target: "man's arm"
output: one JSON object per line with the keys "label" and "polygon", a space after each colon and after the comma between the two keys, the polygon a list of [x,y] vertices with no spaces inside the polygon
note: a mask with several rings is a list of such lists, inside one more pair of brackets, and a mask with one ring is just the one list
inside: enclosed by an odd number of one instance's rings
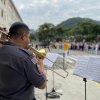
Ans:
{"label": "man's arm", "polygon": [[[41,74],[43,74],[46,79],[47,80],[45,67],[44,67],[43,63],[43,59],[38,59],[38,69]],[[47,81],[45,81],[42,85],[37,88],[41,89],[44,89],[47,85]]]}
{"label": "man's arm", "polygon": [[40,89],[44,89],[46,87],[47,83],[46,73],[44,72],[46,72],[43,64],[43,60],[41,59],[40,58],[38,62],[37,62],[35,57],[30,58],[32,59],[28,58],[30,59],[27,58],[25,61],[25,65],[24,69],[25,67],[25,72],[30,83],[31,83],[36,87]]}

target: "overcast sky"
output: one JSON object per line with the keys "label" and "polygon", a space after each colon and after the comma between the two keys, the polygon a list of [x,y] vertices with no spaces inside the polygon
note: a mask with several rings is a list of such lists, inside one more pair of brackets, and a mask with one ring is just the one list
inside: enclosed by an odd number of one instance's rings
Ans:
{"label": "overcast sky", "polygon": [[59,23],[68,19],[69,18],[75,17],[79,17],[92,18],[92,19],[100,21],[100,0],[13,0],[13,1],[19,12],[24,22],[29,25],[30,29],[31,28],[37,29],[39,25],[44,24],[42,23],[48,22],[53,23],[55,25],[59,24]]}

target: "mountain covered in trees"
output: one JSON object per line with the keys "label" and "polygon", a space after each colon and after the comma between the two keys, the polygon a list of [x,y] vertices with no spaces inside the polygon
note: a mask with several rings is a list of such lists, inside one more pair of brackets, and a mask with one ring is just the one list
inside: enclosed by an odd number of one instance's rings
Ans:
{"label": "mountain covered in trees", "polygon": [[[62,22],[56,26],[56,28],[58,31],[58,36],[68,37],[66,38],[69,39],[67,38],[71,39],[73,36],[73,40],[80,41],[84,40],[85,39],[87,41],[100,41],[100,21],[98,21],[91,19],[87,18],[73,17],[75,18],[71,18],[67,20]],[[64,33],[61,35],[59,34]]]}
{"label": "mountain covered in trees", "polygon": [[72,17],[74,18],[70,18],[65,21],[64,21],[57,25],[56,26],[52,23],[45,23],[39,26],[40,27],[36,30],[36,34],[32,37],[31,35],[32,39],[34,36],[34,39],[37,39],[37,37],[39,41],[45,41],[43,40],[49,41],[58,40],[62,41],[64,39],[68,39],[73,41],[73,40],[77,41],[81,41],[85,39],[87,41],[100,41],[100,21],[98,21],[88,18]]}
{"label": "mountain covered in trees", "polygon": [[90,22],[91,23],[100,25],[100,21],[98,21],[88,18],[74,17],[72,18],[70,18],[62,22],[55,27],[59,28],[63,28],[61,29],[65,30],[69,28],[75,27],[76,26],[80,23],[85,23]]}

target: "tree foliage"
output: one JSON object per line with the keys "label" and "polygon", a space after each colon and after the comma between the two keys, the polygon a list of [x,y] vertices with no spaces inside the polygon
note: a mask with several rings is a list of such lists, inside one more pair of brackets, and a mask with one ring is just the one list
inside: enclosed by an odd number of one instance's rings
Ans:
{"label": "tree foliage", "polygon": [[70,33],[71,36],[74,36],[77,41],[80,41],[81,39],[85,39],[89,41],[96,40],[97,40],[97,36],[100,35],[100,25],[95,24],[91,22],[80,22],[82,23],[78,23],[77,26],[74,27],[69,29],[70,30],[66,29],[68,30],[65,30],[66,35],[68,35]]}
{"label": "tree foliage", "polygon": [[96,21],[85,18],[73,18],[69,20],[68,20],[57,26],[53,25],[55,24],[49,23],[45,23],[39,26],[39,27],[36,32],[38,34],[35,34],[35,37],[31,36],[33,37],[31,38],[35,38],[38,37],[39,41],[45,41],[43,40],[49,41],[57,39],[58,40],[62,40],[66,38],[69,39],[73,39],[73,40],[75,39],[77,41],[82,41],[84,39],[88,41],[99,41],[100,39],[100,23],[99,25]]}
{"label": "tree foliage", "polygon": [[55,26],[51,23],[44,23],[44,24],[39,26],[38,33],[38,37],[40,41],[47,40],[52,40],[54,38],[55,34]]}

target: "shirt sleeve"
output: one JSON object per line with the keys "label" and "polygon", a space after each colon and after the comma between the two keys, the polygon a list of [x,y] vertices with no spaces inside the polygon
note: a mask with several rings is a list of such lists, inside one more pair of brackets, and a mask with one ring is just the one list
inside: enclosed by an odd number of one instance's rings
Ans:
{"label": "shirt sleeve", "polygon": [[37,63],[34,63],[31,59],[27,59],[25,62],[25,73],[30,83],[31,83],[36,87],[38,87],[43,84],[46,80],[46,79],[45,75],[40,73],[37,66]]}

